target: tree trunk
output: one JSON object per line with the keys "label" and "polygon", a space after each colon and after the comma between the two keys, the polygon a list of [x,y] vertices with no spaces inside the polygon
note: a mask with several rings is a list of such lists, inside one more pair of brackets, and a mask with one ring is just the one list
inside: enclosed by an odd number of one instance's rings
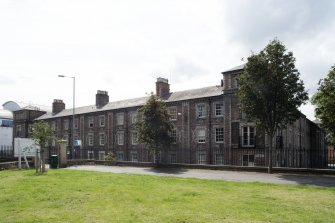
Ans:
{"label": "tree trunk", "polygon": [[158,157],[159,153],[158,151],[153,152],[155,153],[155,167],[159,167],[159,155]]}
{"label": "tree trunk", "polygon": [[41,151],[41,155],[42,169],[42,173],[45,173],[46,168],[45,167],[45,162],[44,149]]}
{"label": "tree trunk", "polygon": [[38,172],[38,150],[36,150],[35,159],[35,165],[36,175]]}
{"label": "tree trunk", "polygon": [[270,142],[269,147],[269,153],[268,151],[269,156],[268,159],[269,157],[268,162],[269,160],[268,167],[268,173],[271,174],[272,174],[272,147],[273,137],[274,136],[270,135],[269,144]]}

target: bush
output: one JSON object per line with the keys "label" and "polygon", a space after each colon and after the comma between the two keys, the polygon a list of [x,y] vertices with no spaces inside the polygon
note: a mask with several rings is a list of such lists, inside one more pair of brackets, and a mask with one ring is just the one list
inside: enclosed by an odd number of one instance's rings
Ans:
{"label": "bush", "polygon": [[108,152],[107,157],[106,155],[105,160],[109,162],[109,164],[115,164],[116,163],[116,159],[115,155],[111,152]]}

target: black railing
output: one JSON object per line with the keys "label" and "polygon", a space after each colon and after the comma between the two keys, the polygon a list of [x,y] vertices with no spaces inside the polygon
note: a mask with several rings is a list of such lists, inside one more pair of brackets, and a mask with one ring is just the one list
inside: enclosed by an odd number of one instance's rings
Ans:
{"label": "black railing", "polygon": [[[272,161],[273,167],[302,168],[317,168],[324,169],[335,168],[335,149],[311,149],[286,147],[282,148],[273,148],[272,153]],[[240,166],[252,166],[267,167],[269,162],[269,151],[267,147],[260,148],[256,146],[257,147],[222,148],[212,151],[212,160],[208,159],[206,164]],[[76,148],[75,151],[71,151],[71,148],[67,148],[68,159],[75,160],[104,160],[104,157],[107,156],[108,152],[113,152],[116,157],[117,154],[112,150],[86,149],[84,148]],[[58,149],[54,148],[49,148],[49,155],[54,155],[58,154]],[[124,161],[131,161],[129,156],[126,156],[126,152],[124,150]],[[179,156],[180,163],[188,164],[188,160],[183,162],[184,158]],[[196,161],[196,151],[193,155],[192,160]],[[142,162],[144,157],[138,157],[138,162]],[[146,157],[145,161],[150,160],[150,158]],[[209,160],[213,161],[209,164]],[[220,156],[215,155],[220,153]],[[163,153],[166,155],[169,153]],[[178,153],[179,155],[183,153]],[[168,158],[164,160],[169,160]]]}
{"label": "black railing", "polygon": [[0,159],[4,159],[13,158],[14,156],[13,149],[1,149],[0,152]]}

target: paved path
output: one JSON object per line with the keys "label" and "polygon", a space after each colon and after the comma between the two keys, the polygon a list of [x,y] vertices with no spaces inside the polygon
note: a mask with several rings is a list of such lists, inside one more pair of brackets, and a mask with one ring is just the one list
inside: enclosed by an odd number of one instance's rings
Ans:
{"label": "paved path", "polygon": [[130,174],[141,174],[146,175],[165,176],[169,176],[185,178],[197,178],[201,179],[222,180],[228,181],[247,182],[258,182],[279,184],[296,185],[318,186],[327,187],[335,187],[335,176],[310,175],[277,173],[273,174],[254,172],[229,171],[219,170],[190,169],[172,169],[164,168],[136,167],[105,166],[71,166],[66,169],[79,170],[88,170],[93,171],[108,172]]}

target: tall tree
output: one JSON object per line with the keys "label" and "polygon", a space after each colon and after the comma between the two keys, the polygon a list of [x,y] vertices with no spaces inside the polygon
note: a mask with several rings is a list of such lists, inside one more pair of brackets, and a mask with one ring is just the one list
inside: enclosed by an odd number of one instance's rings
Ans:
{"label": "tall tree", "polygon": [[238,95],[241,110],[247,114],[247,117],[255,122],[257,127],[264,129],[269,137],[269,160],[268,172],[272,173],[272,159],[273,139],[276,132],[279,128],[283,128],[288,124],[299,118],[301,115],[297,108],[308,100],[308,95],[304,87],[303,81],[299,79],[300,74],[295,65],[295,59],[292,52],[288,52],[283,44],[279,40],[274,39],[258,54],[253,54],[249,57],[243,72],[239,78],[239,90]]}
{"label": "tall tree", "polygon": [[[31,136],[40,147],[40,153],[41,157],[40,161],[37,166],[38,166],[36,170],[43,173],[45,172],[45,148],[53,137],[52,131],[50,127],[46,122],[42,121],[38,121],[38,122],[33,123],[31,127],[32,127],[32,134]],[[38,157],[35,158],[38,159]]]}
{"label": "tall tree", "polygon": [[159,161],[158,156],[159,152],[170,147],[171,139],[170,134],[172,127],[171,123],[169,121],[170,116],[169,115],[166,106],[164,102],[158,99],[151,93],[150,97],[144,106],[139,109],[139,120],[137,124],[137,128],[139,132],[138,141],[148,146],[150,154],[154,156],[156,164],[159,165]]}
{"label": "tall tree", "polygon": [[316,106],[315,110],[316,116],[321,122],[321,126],[326,132],[326,137],[329,144],[335,145],[335,65],[331,67],[326,78],[325,79],[321,79],[319,83],[319,87],[317,92],[312,98],[312,103]]}

